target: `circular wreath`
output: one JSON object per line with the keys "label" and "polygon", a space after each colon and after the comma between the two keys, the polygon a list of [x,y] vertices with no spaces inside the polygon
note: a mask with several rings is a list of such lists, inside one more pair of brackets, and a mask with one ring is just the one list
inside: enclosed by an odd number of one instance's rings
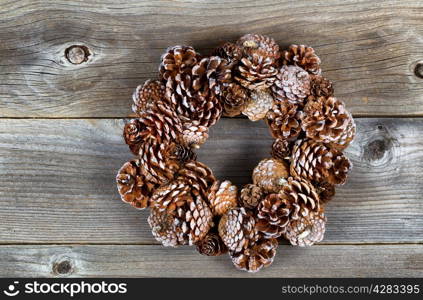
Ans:
{"label": "circular wreath", "polygon": [[[345,108],[344,103],[335,97],[332,83],[321,75],[320,60],[311,46],[293,45],[282,51],[272,38],[255,34],[246,34],[235,43],[226,43],[214,50],[211,56],[202,56],[189,46],[176,46],[168,48],[161,58],[158,79],[148,80],[134,91],[132,109],[138,116],[124,126],[124,140],[137,158],[125,163],[119,171],[116,179],[121,199],[139,209],[150,208],[149,224],[155,238],[165,246],[194,245],[201,254],[213,256],[228,252],[237,269],[255,272],[271,264],[275,256],[279,238],[286,238],[292,245],[309,246],[323,239],[325,228],[324,204],[334,196],[336,186],[345,182],[352,163],[342,152],[354,138],[355,126],[352,116]],[[271,150],[271,157],[259,162],[252,174],[252,184],[245,185],[240,191],[229,181],[218,181],[210,168],[197,160],[193,149],[198,148],[207,140],[209,128],[217,122],[222,115],[232,117],[242,113],[253,121],[265,119],[275,140]]]}

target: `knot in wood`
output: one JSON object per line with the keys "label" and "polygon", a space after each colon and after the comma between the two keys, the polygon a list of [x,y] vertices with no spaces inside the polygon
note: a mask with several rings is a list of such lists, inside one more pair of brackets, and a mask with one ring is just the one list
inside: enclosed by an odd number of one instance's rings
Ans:
{"label": "knot in wood", "polygon": [[420,62],[416,64],[414,70],[415,75],[419,78],[423,79],[423,62]]}
{"label": "knot in wood", "polygon": [[53,272],[56,274],[63,275],[71,273],[73,269],[72,265],[70,261],[66,259],[67,260],[65,260],[58,262],[54,262],[53,265]]}
{"label": "knot in wood", "polygon": [[68,61],[73,64],[81,64],[87,61],[90,55],[90,51],[89,50],[86,46],[80,45],[75,45],[68,47],[65,51],[65,56]]}

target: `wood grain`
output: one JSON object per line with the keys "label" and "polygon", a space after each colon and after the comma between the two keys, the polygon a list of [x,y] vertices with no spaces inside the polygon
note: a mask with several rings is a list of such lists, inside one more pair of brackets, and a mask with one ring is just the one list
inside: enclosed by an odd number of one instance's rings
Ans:
{"label": "wood grain", "polygon": [[[218,0],[198,1],[156,1],[144,0],[108,1],[86,0],[82,1],[54,0],[32,1],[0,1],[0,117],[78,117],[125,117],[129,114],[130,95],[135,87],[148,78],[156,77],[158,63],[161,53],[169,46],[177,44],[191,44],[204,54],[224,40],[234,40],[242,34],[253,32],[272,36],[284,47],[292,43],[302,43],[314,46],[323,61],[323,68],[327,77],[335,82],[337,96],[342,99],[356,116],[400,116],[423,115],[423,79],[416,77],[413,70],[417,62],[423,59],[421,50],[423,46],[423,2],[416,0],[388,0],[382,1],[350,0],[312,1],[280,1],[276,0],[256,1],[251,0],[239,1]],[[65,49],[72,45],[85,45],[91,52],[90,60],[80,65],[71,65],[64,57]]]}
{"label": "wood grain", "polygon": [[[97,244],[118,243],[130,243],[147,244],[156,243],[152,237],[146,219],[147,213],[137,211],[119,200],[114,180],[117,170],[131,156],[121,136],[124,120],[0,120],[0,243],[93,243]],[[423,119],[358,119],[358,135],[354,143],[346,152],[354,165],[347,184],[338,188],[336,199],[327,206],[328,223],[325,243],[418,243],[423,241],[423,188],[421,184],[423,180]],[[199,152],[199,160],[209,165],[220,179],[228,179],[239,185],[249,182],[251,171],[260,159],[268,156],[271,140],[264,122],[254,123],[243,119],[233,120],[223,119],[212,130],[210,139]]]}
{"label": "wood grain", "polygon": [[322,245],[304,248],[281,245],[271,266],[255,274],[238,271],[234,268],[228,255],[216,257],[208,257],[199,255],[193,247],[170,248],[154,245],[108,245],[86,246],[0,246],[0,262],[1,276],[16,277],[22,276],[31,277],[248,277],[252,278],[265,277],[398,277],[423,277],[423,245]]}

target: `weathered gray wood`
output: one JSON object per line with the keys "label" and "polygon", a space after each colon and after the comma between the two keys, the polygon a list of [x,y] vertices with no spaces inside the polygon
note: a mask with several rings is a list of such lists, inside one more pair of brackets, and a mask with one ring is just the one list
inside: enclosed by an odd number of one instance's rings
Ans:
{"label": "weathered gray wood", "polygon": [[[221,41],[234,40],[241,35],[250,32],[266,34],[272,36],[283,46],[293,43],[304,43],[314,46],[322,58],[325,75],[335,82],[337,96],[346,102],[355,115],[367,116],[410,115],[423,115],[423,80],[416,77],[413,71],[415,64],[422,59],[423,37],[423,2],[418,0],[389,0],[381,1],[349,0],[313,1],[312,5],[307,0],[291,1],[268,0],[264,1],[229,1],[225,0],[193,1],[152,1],[146,0],[106,1],[86,0],[82,1],[54,0],[35,1],[24,0],[20,1],[0,1],[0,117],[126,117],[129,113],[130,96],[134,87],[146,79],[156,76],[160,54],[169,46],[177,44],[190,44],[206,54]],[[92,53],[88,61],[80,65],[71,65],[64,57],[64,50],[71,45],[86,45]]]}
{"label": "weathered gray wood", "polygon": [[[150,233],[146,219],[147,213],[137,211],[119,200],[114,179],[117,170],[131,156],[121,136],[123,120],[51,120],[0,120],[0,243],[140,243],[144,244],[155,243]],[[423,242],[423,204],[422,200],[423,164],[423,119],[358,119],[358,135],[354,144],[347,151],[347,155],[353,160],[354,167],[346,185],[338,188],[337,198],[327,206],[328,223],[325,243]],[[209,164],[219,179],[229,179],[238,184],[249,183],[251,171],[260,159],[268,156],[271,141],[264,122],[254,123],[244,119],[233,120],[223,119],[212,130],[210,139],[199,152],[199,160]]]}
{"label": "weathered gray wood", "polygon": [[234,268],[228,255],[217,257],[208,257],[198,254],[193,247],[167,248],[156,245],[112,245],[68,246],[14,246],[0,246],[0,262],[1,276],[17,277],[21,276],[38,277],[256,277],[399,277],[423,277],[423,245],[322,245],[305,248],[280,245],[273,264],[269,267],[255,274],[239,271]]}

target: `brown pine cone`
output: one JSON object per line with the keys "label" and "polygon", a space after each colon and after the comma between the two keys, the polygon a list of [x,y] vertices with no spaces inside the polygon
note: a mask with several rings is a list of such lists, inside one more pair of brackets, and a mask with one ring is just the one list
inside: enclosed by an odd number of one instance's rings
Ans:
{"label": "brown pine cone", "polygon": [[200,254],[208,256],[218,256],[227,253],[228,249],[227,248],[217,233],[211,232],[209,232],[203,239],[199,241],[196,245],[197,250]]}
{"label": "brown pine cone", "polygon": [[258,205],[262,199],[264,195],[262,188],[256,185],[252,184],[248,184],[243,187],[243,188],[240,193],[240,206],[250,209],[255,209]]}
{"label": "brown pine cone", "polygon": [[303,45],[291,45],[288,50],[282,51],[282,61],[284,65],[296,65],[302,68],[311,74],[319,75],[321,72],[320,64],[321,62],[319,57],[315,53],[314,48]]}
{"label": "brown pine cone", "polygon": [[223,105],[223,114],[227,116],[232,117],[239,115],[244,109],[249,98],[249,94],[248,90],[244,88],[240,85],[235,83],[231,83],[225,87],[222,92],[221,100]]}
{"label": "brown pine cone", "polygon": [[290,220],[290,216],[292,212],[295,208],[287,198],[282,194],[274,194],[268,194],[265,199],[260,202],[257,208],[257,217],[256,226],[257,230],[263,234],[265,238],[278,238],[284,231]]}
{"label": "brown pine cone", "polygon": [[286,180],[289,176],[289,168],[287,164],[283,161],[271,158],[267,158],[260,161],[253,171],[252,179],[254,184],[259,186],[267,193],[277,193],[282,187],[286,182]]}
{"label": "brown pine cone", "polygon": [[208,196],[208,200],[211,210],[212,208],[213,215],[217,216],[218,215],[223,215],[227,213],[231,209],[237,206],[237,193],[238,195],[237,187],[227,180],[222,182],[216,181],[211,187]]}
{"label": "brown pine cone", "polygon": [[273,105],[272,109],[268,112],[266,116],[266,120],[270,130],[272,136],[276,139],[292,140],[298,137],[301,132],[301,119],[302,113],[297,106],[286,101],[284,102],[278,102]]}
{"label": "brown pine cone", "polygon": [[254,34],[247,34],[239,39],[237,43],[243,51],[242,58],[234,70],[235,75],[234,78],[237,81],[243,86],[249,89],[254,90],[269,87],[273,84],[277,73],[276,62],[279,56],[279,47],[272,38]]}
{"label": "brown pine cone", "polygon": [[242,55],[242,48],[237,45],[233,43],[227,42],[222,45],[214,50],[212,55],[221,57],[222,58],[228,61],[230,64],[238,62],[241,59]]}
{"label": "brown pine cone", "polygon": [[173,142],[169,142],[157,143],[154,139],[149,139],[141,145],[139,151],[139,155],[140,163],[143,167],[140,172],[145,176],[148,181],[161,185],[170,181],[173,180],[175,173],[180,169],[180,163],[179,159],[175,159],[176,157],[172,155],[174,151],[175,146]]}
{"label": "brown pine cone", "polygon": [[334,97],[320,97],[315,99],[310,99],[305,106],[302,122],[302,127],[308,138],[312,139],[318,142],[338,144],[345,148],[353,139],[355,132],[355,126],[351,114],[346,110],[343,102]]}
{"label": "brown pine cone", "polygon": [[158,186],[154,184],[147,181],[145,177],[141,174],[140,169],[141,169],[139,160],[132,160],[125,163],[120,169],[116,177],[116,180],[119,193],[121,197],[122,201],[126,202],[139,209],[145,209],[149,204],[149,199],[154,189],[158,187]]}
{"label": "brown pine cone", "polygon": [[209,136],[208,134],[209,130],[207,126],[200,125],[200,121],[188,121],[183,123],[182,140],[183,144],[190,148],[194,148],[198,149],[201,145],[205,143]]}
{"label": "brown pine cone", "polygon": [[222,110],[218,97],[222,89],[221,85],[230,81],[231,75],[230,67],[227,61],[216,56],[201,58],[192,47],[184,46],[175,46],[168,49],[166,53],[162,56],[162,61],[160,67],[160,74],[163,81],[166,86],[166,98],[170,100],[174,109],[183,121],[199,121],[201,125],[210,127],[220,118]]}
{"label": "brown pine cone", "polygon": [[285,139],[276,139],[273,143],[272,145],[271,154],[273,158],[281,160],[289,160],[291,155],[291,150],[292,146],[290,142],[289,142]]}
{"label": "brown pine cone", "polygon": [[197,156],[191,149],[185,146],[178,143],[171,143],[167,153],[168,158],[173,161],[177,161],[181,164],[185,164],[184,163],[192,160],[196,160]]}
{"label": "brown pine cone", "polygon": [[271,58],[277,60],[280,56],[279,46],[274,39],[269,37],[257,34],[246,34],[237,40],[237,45],[239,45],[245,53],[251,56],[255,54]]}
{"label": "brown pine cone", "polygon": [[176,180],[162,186],[154,192],[150,200],[152,208],[148,221],[154,236],[159,241],[165,246],[192,245],[203,239],[213,225],[212,217],[212,213],[204,199],[200,195],[196,187],[185,180]]}
{"label": "brown pine cone", "polygon": [[198,161],[188,161],[180,168],[177,174],[177,179],[185,180],[191,184],[193,188],[199,191],[204,199],[207,199],[209,190],[216,180],[215,176],[214,176],[212,171],[209,167],[202,163]]}
{"label": "brown pine cone", "polygon": [[165,87],[161,81],[157,80],[147,80],[143,85],[139,85],[135,90],[132,97],[134,103],[132,107],[133,112],[139,115],[148,110],[152,108],[154,104],[160,101],[166,102],[165,93]]}
{"label": "brown pine cone", "polygon": [[253,244],[258,240],[259,236],[257,231],[255,227],[255,221],[253,216],[251,212],[247,212],[244,208],[233,208],[226,214],[221,217],[218,228],[219,234],[223,241],[230,251],[239,252]]}
{"label": "brown pine cone", "polygon": [[245,105],[241,113],[245,115],[252,121],[257,121],[264,118],[268,112],[272,108],[273,102],[273,97],[267,88],[266,89],[258,90],[251,91],[250,96],[247,100]]}
{"label": "brown pine cone", "polygon": [[246,249],[242,251],[237,253],[231,252],[232,261],[236,268],[242,270],[247,271],[253,273],[258,271],[264,267],[269,266],[273,261],[276,254],[276,250],[278,246],[278,243],[276,239],[262,239],[257,242],[253,245]]}
{"label": "brown pine cone", "polygon": [[327,220],[324,214],[323,209],[317,212],[311,211],[307,216],[301,216],[297,219],[291,221],[288,225],[284,234],[284,236],[292,245],[305,246],[310,246],[318,242],[322,241],[324,236],[325,230],[325,225]]}
{"label": "brown pine cone", "polygon": [[275,98],[278,102],[286,102],[287,99],[291,103],[296,104],[303,103],[305,99],[310,93],[310,76],[305,70],[300,67],[293,65],[287,66],[285,65],[280,68],[275,81],[272,87],[272,91]]}
{"label": "brown pine cone", "polygon": [[283,187],[281,192],[279,193],[282,198],[287,200],[293,207],[290,213],[290,220],[294,220],[299,218],[301,216],[306,216],[312,211],[316,212],[320,210],[321,206],[319,197],[316,190],[312,184],[308,181],[301,178],[297,178],[289,177],[287,184]]}
{"label": "brown pine cone", "polygon": [[330,201],[335,195],[335,185],[325,182],[321,182],[323,183],[318,183],[314,184],[314,185],[319,196],[320,202],[322,203],[326,203]]}
{"label": "brown pine cone", "polygon": [[177,140],[182,131],[182,125],[180,120],[174,111],[161,102],[157,102],[153,108],[143,113],[139,119],[132,120],[125,125],[123,134],[125,141],[129,146],[130,150],[136,155],[141,155],[140,150],[145,142],[149,140],[154,140],[155,143],[166,143]]}
{"label": "brown pine cone", "polygon": [[292,153],[290,171],[292,176],[304,178],[318,183],[325,182],[333,184],[344,184],[346,180],[348,173],[352,166],[349,160],[341,151],[328,147],[324,144],[311,141],[302,140],[298,140],[294,146]]}
{"label": "brown pine cone", "polygon": [[346,129],[340,136],[337,140],[338,141],[329,143],[331,147],[341,151],[348,147],[355,137],[356,133],[356,127],[354,119],[351,117]]}
{"label": "brown pine cone", "polygon": [[311,93],[310,94],[314,97],[329,97],[334,95],[334,89],[331,81],[320,75],[310,75],[311,80],[310,89]]}

